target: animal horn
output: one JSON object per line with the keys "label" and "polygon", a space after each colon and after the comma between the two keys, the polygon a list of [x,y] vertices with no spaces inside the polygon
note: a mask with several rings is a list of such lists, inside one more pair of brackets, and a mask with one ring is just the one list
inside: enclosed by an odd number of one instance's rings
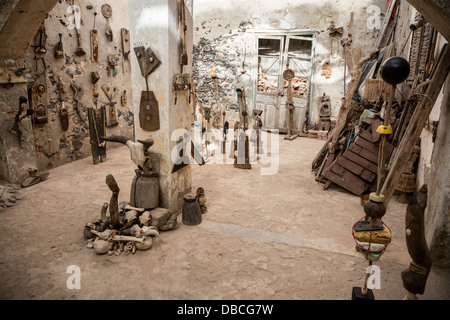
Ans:
{"label": "animal horn", "polygon": [[116,142],[121,143],[125,145],[127,144],[127,142],[129,139],[124,136],[113,135],[111,136],[105,137],[101,137],[103,140],[111,142]]}

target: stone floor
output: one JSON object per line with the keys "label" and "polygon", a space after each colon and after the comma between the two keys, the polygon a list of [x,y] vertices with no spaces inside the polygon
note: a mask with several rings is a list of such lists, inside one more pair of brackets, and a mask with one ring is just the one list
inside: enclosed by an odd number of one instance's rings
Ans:
{"label": "stone floor", "polygon": [[[192,165],[193,189],[202,186],[205,190],[208,210],[200,224],[195,226],[184,225],[179,215],[177,229],[162,232],[150,250],[119,256],[97,255],[92,249],[88,249],[82,231],[86,222],[99,215],[102,204],[109,201],[110,192],[105,183],[105,176],[112,172],[121,189],[118,201],[127,201],[135,167],[129,158],[128,148],[123,147],[108,151],[108,161],[94,166],[90,158],[77,161],[52,170],[46,181],[20,191],[24,198],[13,206],[0,211],[0,299],[177,299],[326,300],[350,300],[352,287],[362,285],[368,263],[355,249],[355,244],[351,233],[352,225],[364,216],[359,198],[337,188],[325,189],[316,182],[310,169],[313,158],[324,142],[316,139],[298,138],[293,141],[283,140],[283,136],[272,135],[279,143],[279,166],[275,175],[261,175],[261,168],[268,167],[258,162],[249,170],[236,169],[230,164],[209,164],[202,166]],[[374,263],[380,268],[380,288],[374,290],[376,300],[398,300],[405,296],[400,274],[410,263],[404,236],[404,217],[406,206],[393,200],[383,221],[392,229],[393,239],[380,261]],[[425,295],[420,299],[449,299],[449,271],[436,270],[430,275]],[[81,289],[67,288],[68,269],[72,265],[79,266],[81,273]]]}

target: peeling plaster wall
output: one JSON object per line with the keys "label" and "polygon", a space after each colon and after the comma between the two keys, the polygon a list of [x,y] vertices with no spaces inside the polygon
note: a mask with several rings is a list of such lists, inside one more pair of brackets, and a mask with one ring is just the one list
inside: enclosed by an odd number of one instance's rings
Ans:
{"label": "peeling plaster wall", "polygon": [[[177,129],[191,131],[191,118],[192,108],[189,102],[189,96],[187,91],[175,93],[172,88],[175,74],[180,73],[179,57],[180,53],[179,45],[180,33],[178,22],[178,0],[129,0],[129,20],[135,22],[130,25],[130,32],[132,39],[132,43],[139,43],[145,47],[152,46],[161,58],[161,64],[148,78],[149,90],[154,92],[159,106],[160,129],[156,131],[147,131],[141,128],[139,121],[139,111],[141,92],[146,90],[145,80],[140,71],[134,50],[131,55],[132,66],[133,98],[135,118],[135,133],[137,139],[146,139],[151,136],[155,142],[151,149],[155,153],[161,156],[159,181],[160,187],[160,205],[172,212],[180,212],[185,194],[191,190],[191,176],[190,165],[174,173],[172,171],[174,164],[172,160],[172,152],[177,144],[178,138]],[[183,73],[191,73],[192,51],[192,1],[185,0],[186,13],[188,60],[188,66],[184,66]]]}
{"label": "peeling plaster wall", "polygon": [[[333,119],[337,116],[344,93],[344,65],[343,50],[339,40],[347,36],[347,26],[350,19],[350,12],[354,11],[354,22],[353,29],[354,47],[364,50],[372,50],[380,29],[372,27],[374,22],[382,23],[387,7],[386,1],[376,0],[352,1],[348,0],[344,1],[307,0],[303,1],[265,1],[261,0],[249,1],[233,0],[222,2],[207,0],[196,0],[194,4],[194,72],[196,91],[207,107],[215,103],[212,81],[209,72],[213,69],[219,69],[219,87],[221,102],[225,107],[238,102],[234,91],[237,86],[236,78],[239,74],[245,53],[246,70],[252,70],[252,83],[246,88],[247,104],[253,108],[252,98],[256,75],[253,56],[256,48],[255,39],[257,34],[266,33],[284,34],[293,30],[312,32],[316,35],[311,94],[310,121],[315,124],[319,119],[318,112],[320,97],[325,93],[331,97]],[[344,26],[344,36],[332,39],[327,30],[332,22],[338,27]],[[327,79],[321,75],[322,64],[331,56],[331,77]],[[380,15],[374,20],[373,4],[379,8]],[[348,71],[346,82],[350,80]]]}
{"label": "peeling plaster wall", "polygon": [[[100,78],[96,85],[99,95],[98,108],[110,101],[101,88],[104,83],[118,86],[119,92],[113,99],[117,104],[119,125],[106,128],[106,135],[123,135],[133,140],[134,135],[134,123],[131,76],[131,66],[129,61],[123,60],[120,29],[125,28],[129,29],[128,6],[126,1],[114,0],[108,1],[112,8],[112,16],[109,20],[113,33],[113,42],[108,41],[105,33],[107,20],[100,12],[104,1],[96,0],[74,2],[80,9],[80,24],[81,46],[87,55],[79,57],[74,54],[78,46],[75,29],[70,27],[72,12],[69,7],[73,1],[61,1],[48,13],[44,23],[47,37],[45,54],[35,54],[34,38],[31,41],[21,63],[31,71],[27,76],[27,82],[19,89],[0,87],[0,98],[6,107],[0,109],[3,117],[13,118],[13,111],[18,109],[18,93],[13,93],[19,90],[20,94],[28,97],[27,90],[40,76],[45,74],[47,93],[45,104],[47,108],[48,123],[42,124],[32,124],[29,118],[23,122],[23,127],[29,122],[25,136],[27,149],[23,148],[14,156],[10,155],[7,159],[2,158],[2,163],[6,160],[9,164],[2,164],[3,168],[18,163],[13,167],[21,167],[16,170],[9,169],[9,174],[0,169],[1,178],[18,182],[28,175],[27,170],[29,166],[37,167],[41,171],[50,169],[75,160],[91,156],[91,149],[87,116],[87,107],[95,107],[93,95],[94,86],[91,81],[91,72],[99,72]],[[65,90],[64,101],[69,114],[69,129],[63,132],[59,118],[59,111],[61,107],[57,86],[59,77],[63,80]],[[99,53],[99,62],[91,61],[90,30],[94,28],[94,11],[98,13],[95,20],[95,27],[98,31]],[[75,104],[71,82],[83,89],[80,98],[85,122],[81,119],[74,108]],[[116,54],[119,58],[118,74],[108,76],[108,54]],[[62,33],[62,40],[65,58],[54,58],[54,47],[59,41],[58,33]],[[121,106],[121,97],[126,90],[127,104]],[[121,146],[115,143],[107,143],[107,150]],[[10,144],[8,149],[19,147]],[[23,164],[21,159],[28,159]],[[31,166],[30,159],[35,159]]]}

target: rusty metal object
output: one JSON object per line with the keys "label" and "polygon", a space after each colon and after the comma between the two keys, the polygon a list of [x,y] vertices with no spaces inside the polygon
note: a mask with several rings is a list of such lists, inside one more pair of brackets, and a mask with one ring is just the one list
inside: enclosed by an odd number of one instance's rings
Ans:
{"label": "rusty metal object", "polygon": [[62,40],[62,33],[59,33],[59,42],[57,44],[54,49],[54,57],[57,58],[64,58],[64,52]]}
{"label": "rusty metal object", "polygon": [[9,130],[12,133],[16,134],[20,145],[22,144],[22,132],[20,128],[20,122],[27,117],[32,115],[34,112],[34,110],[29,108],[26,111],[24,115],[23,113],[24,109],[23,105],[27,103],[28,99],[26,97],[22,96],[19,99],[19,106],[18,111],[15,116],[15,119],[13,124]]}
{"label": "rusty metal object", "polygon": [[139,112],[139,123],[142,129],[148,131],[156,131],[160,129],[159,106],[158,102],[155,96],[153,91],[142,91],[141,96]]}
{"label": "rusty metal object", "polygon": [[110,5],[108,4],[103,4],[101,8],[102,15],[106,18],[107,22],[107,27],[105,32],[108,40],[110,42],[114,41],[113,40],[113,33],[109,23],[109,19],[111,18],[112,14],[112,9]]}
{"label": "rusty metal object", "polygon": [[155,50],[151,47],[146,48],[143,46],[138,46],[134,48],[141,71],[142,76],[145,78],[146,88],[147,90],[141,92],[141,97],[139,115],[140,124],[141,128],[147,131],[157,131],[160,127],[158,102],[153,92],[149,90],[148,81],[148,76],[160,65],[161,61]]}

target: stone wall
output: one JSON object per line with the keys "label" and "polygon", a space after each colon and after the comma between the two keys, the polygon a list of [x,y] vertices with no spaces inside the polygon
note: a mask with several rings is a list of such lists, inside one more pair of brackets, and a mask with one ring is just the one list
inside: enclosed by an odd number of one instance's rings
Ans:
{"label": "stone wall", "polygon": [[[4,135],[8,145],[5,149],[20,150],[16,154],[1,158],[3,168],[11,167],[12,162],[17,162],[17,170],[8,169],[0,170],[1,179],[18,182],[28,175],[27,170],[29,165],[41,170],[47,170],[75,160],[91,156],[91,148],[87,112],[88,107],[99,108],[110,101],[100,87],[105,84],[118,86],[118,94],[111,100],[117,104],[118,125],[107,127],[107,135],[122,135],[134,139],[134,117],[132,103],[131,65],[129,60],[124,59],[121,42],[121,28],[129,29],[127,1],[108,1],[112,8],[112,15],[109,19],[109,24],[112,30],[112,42],[107,38],[106,31],[108,20],[100,13],[104,1],[97,0],[87,1],[75,1],[75,9],[79,8],[75,14],[70,6],[73,2],[60,0],[48,14],[44,22],[45,52],[40,53],[35,51],[39,46],[39,34],[31,40],[24,56],[17,64],[26,67],[26,83],[18,84],[11,88],[4,85],[0,87],[0,117],[11,119],[18,108],[18,98],[21,94],[32,100],[29,90],[37,83],[44,84],[45,92],[40,99],[46,108],[47,123],[39,124],[27,117],[21,124],[27,132],[22,136],[25,140],[21,147],[12,144],[10,137]],[[58,88],[61,82],[65,91],[63,95],[64,103],[68,111],[69,123],[67,132],[62,129],[59,118],[60,110],[62,106]],[[91,54],[90,32],[94,27],[94,17],[98,36],[99,54],[98,62],[94,61]],[[94,86],[91,80],[91,72],[97,72],[100,77],[95,90],[99,93],[97,106],[94,102]],[[54,57],[55,47],[60,39],[58,33],[62,33],[64,57]],[[116,55],[118,62],[116,76],[109,66],[108,55]],[[80,88],[78,93],[81,113],[77,113],[75,97],[72,84]],[[78,45],[76,27],[80,35],[81,45],[86,54],[82,56],[76,56]],[[107,149],[118,147],[118,144],[107,143]],[[125,104],[120,101],[123,95]]]}
{"label": "stone wall", "polygon": [[[262,0],[254,1],[245,1],[233,0],[225,2],[216,2],[204,0],[194,1],[194,62],[193,67],[195,86],[198,97],[208,107],[215,103],[213,82],[209,73],[213,69],[217,70],[220,102],[221,108],[237,105],[236,88],[245,55],[245,69],[252,78],[251,82],[245,87],[248,106],[252,109],[254,105],[253,92],[256,87],[256,65],[255,60],[257,35],[264,34],[312,33],[315,37],[310,107],[310,121],[314,124],[319,120],[318,111],[321,96],[325,93],[331,97],[332,116],[336,118],[344,92],[344,82],[345,64],[340,38],[330,37],[328,28],[333,24],[337,27],[343,26],[345,38],[351,10],[355,14],[353,35],[355,48],[366,50],[373,49],[380,28],[372,22],[382,22],[387,6],[385,1],[372,0],[356,1],[304,1],[297,3],[286,1],[267,2]],[[321,74],[322,66],[328,58],[330,62],[331,77],[327,78]],[[379,15],[375,16],[372,5],[379,7]],[[227,112],[227,118],[236,114],[234,109]],[[348,71],[345,81],[350,80]]]}

